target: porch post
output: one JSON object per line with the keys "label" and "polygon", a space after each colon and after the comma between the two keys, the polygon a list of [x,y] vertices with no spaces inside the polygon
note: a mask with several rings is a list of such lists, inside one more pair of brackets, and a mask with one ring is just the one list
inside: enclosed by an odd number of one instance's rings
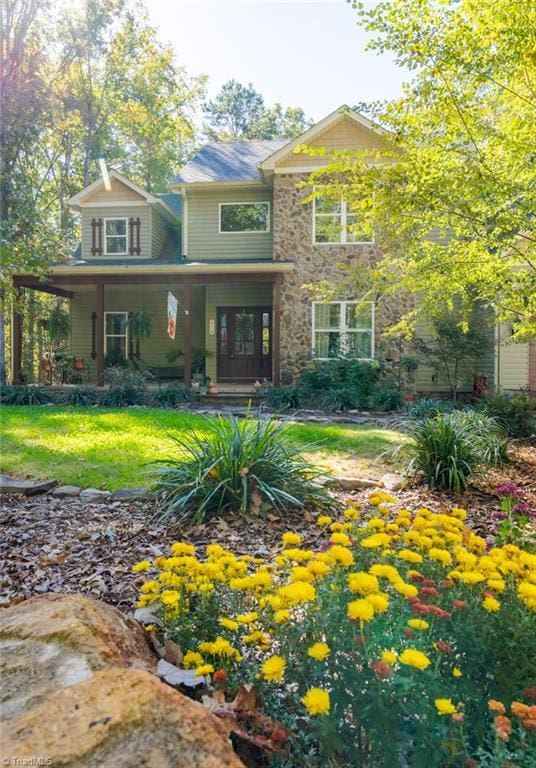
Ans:
{"label": "porch post", "polygon": [[97,289],[96,314],[96,342],[97,364],[97,384],[102,384],[101,380],[104,369],[104,282],[98,282],[96,287]]}
{"label": "porch post", "polygon": [[12,383],[16,384],[20,384],[22,380],[22,315],[19,309],[21,298],[21,288],[16,288],[14,294],[12,311],[11,348],[11,363]]}
{"label": "porch post", "polygon": [[192,373],[191,364],[191,284],[187,279],[183,285],[183,322],[184,344],[184,385],[189,387]]}
{"label": "porch post", "polygon": [[281,291],[281,282],[282,278],[281,274],[277,274],[273,286],[273,311],[272,315],[273,331],[273,347],[272,351],[273,359],[273,383],[276,387],[280,385],[280,365],[281,361],[280,338]]}

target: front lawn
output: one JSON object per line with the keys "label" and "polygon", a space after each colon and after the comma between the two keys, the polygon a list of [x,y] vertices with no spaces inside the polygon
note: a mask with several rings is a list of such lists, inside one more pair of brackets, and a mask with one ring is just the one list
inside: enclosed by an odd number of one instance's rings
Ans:
{"label": "front lawn", "polygon": [[[173,432],[207,432],[208,418],[191,412],[150,409],[113,409],[3,406],[1,410],[1,446],[0,471],[18,476],[55,479],[60,483],[114,490],[121,487],[143,486],[149,483],[147,463],[167,456],[174,447],[168,437]],[[385,462],[375,463],[377,457],[404,438],[398,431],[365,426],[334,424],[325,425],[293,424],[287,428],[298,449],[309,443],[319,444],[306,454],[324,467],[342,474],[353,475],[366,473],[373,477],[386,470]]]}

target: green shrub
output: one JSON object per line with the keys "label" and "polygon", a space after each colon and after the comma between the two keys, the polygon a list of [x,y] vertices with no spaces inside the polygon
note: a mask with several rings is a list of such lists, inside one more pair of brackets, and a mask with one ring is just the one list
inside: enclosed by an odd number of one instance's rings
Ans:
{"label": "green shrub", "polygon": [[384,412],[396,411],[401,409],[403,405],[403,397],[401,392],[395,388],[386,387],[375,390],[369,398],[369,406],[372,410]]}
{"label": "green shrub", "polygon": [[273,408],[280,411],[302,408],[302,396],[298,387],[294,386],[282,386],[280,387],[271,387],[267,395],[266,403]]}
{"label": "green shrub", "polygon": [[451,423],[460,430],[461,435],[466,435],[478,457],[480,457],[482,464],[489,465],[498,465],[507,461],[508,457],[508,446],[505,429],[498,421],[486,415],[473,410],[459,410],[453,412],[450,417]]}
{"label": "green shrub", "polygon": [[59,396],[58,401],[60,404],[73,406],[77,407],[92,406],[96,404],[98,400],[98,394],[95,388],[89,387],[74,387],[65,391]]}
{"label": "green shrub", "polygon": [[409,441],[399,449],[399,453],[409,455],[408,473],[422,475],[432,489],[444,489],[458,493],[466,488],[470,478],[484,466],[500,464],[507,459],[507,443],[504,430],[495,420],[473,411],[456,411],[450,414],[440,414],[435,417],[419,421],[414,425]]}
{"label": "green shrub", "polygon": [[235,418],[227,419],[220,416],[217,420],[207,419],[209,434],[203,437],[194,433],[184,438],[172,437],[178,449],[178,456],[160,461],[155,489],[160,498],[160,516],[181,520],[190,519],[195,523],[200,523],[220,512],[260,510],[262,503],[281,511],[302,506],[306,503],[315,506],[330,506],[335,503],[314,481],[319,474],[313,467],[296,453],[296,448],[288,441],[285,426],[271,420],[254,420],[249,417],[240,421]]}
{"label": "green shrub", "polygon": [[415,419],[421,419],[432,418],[440,414],[449,413],[453,411],[454,407],[452,400],[447,400],[432,398],[422,398],[408,408],[407,412],[409,417]]}
{"label": "green shrub", "polygon": [[348,386],[341,386],[339,387],[331,387],[321,396],[319,401],[322,408],[327,411],[342,412],[357,409],[363,406],[363,399],[361,393],[357,388]]}
{"label": "green shrub", "polygon": [[312,368],[304,370],[299,376],[298,387],[304,398],[310,398],[314,400],[331,390],[344,388],[355,390],[359,395],[359,402],[365,405],[368,397],[372,395],[380,380],[382,369],[378,363],[370,363],[348,358],[342,358],[337,360],[322,362],[316,362]]}
{"label": "green shrub", "polygon": [[517,438],[529,437],[536,432],[536,398],[523,394],[519,394],[511,396],[504,394],[494,394],[484,398],[478,403],[478,408],[499,421],[506,429],[509,436]]}
{"label": "green shrub", "polygon": [[24,406],[43,405],[48,404],[54,401],[52,394],[44,388],[29,386],[12,386],[2,391],[2,402],[6,405],[17,405]]}
{"label": "green shrub", "polygon": [[182,404],[187,403],[192,401],[194,396],[190,389],[182,385],[170,385],[161,387],[153,391],[150,396],[149,403],[151,407],[160,408],[174,408]]}
{"label": "green shrub", "polygon": [[403,447],[403,452],[409,454],[410,460],[407,470],[409,474],[421,474],[432,489],[445,489],[458,493],[466,488],[469,479],[475,473],[481,462],[470,443],[470,436],[464,433],[460,425],[453,422],[450,415],[441,415],[418,422],[413,429],[410,439]]}
{"label": "green shrub", "polygon": [[14,390],[16,389],[13,385],[7,384],[0,384],[0,403],[9,404],[9,400],[13,397]]}
{"label": "green shrub", "polygon": [[99,401],[99,405],[106,407],[122,407],[134,405],[146,405],[148,398],[148,393],[145,378],[141,373],[131,368],[113,367],[105,370],[104,375],[104,380],[109,386],[109,390],[100,396]]}

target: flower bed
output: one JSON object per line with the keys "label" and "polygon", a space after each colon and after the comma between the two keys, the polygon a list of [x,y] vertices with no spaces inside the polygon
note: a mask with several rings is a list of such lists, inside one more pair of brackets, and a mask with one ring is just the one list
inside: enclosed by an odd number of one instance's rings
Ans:
{"label": "flower bed", "polygon": [[[503,766],[508,759],[521,768],[534,766],[536,723],[536,555],[510,544],[491,548],[465,525],[466,512],[458,507],[438,515],[425,508],[412,511],[399,508],[393,496],[377,491],[368,498],[374,514],[361,524],[361,510],[353,506],[335,521],[324,514],[315,519],[322,535],[316,549],[302,549],[300,535],[290,531],[283,535],[280,548],[270,560],[234,555],[217,544],[209,545],[202,559],[192,545],[180,542],[172,545],[171,556],[138,563],[134,570],[151,576],[141,587],[139,607],[155,616],[149,628],[158,643],[170,639],[179,645],[182,665],[202,678],[196,691],[205,695],[205,703],[236,723],[232,728],[270,750],[274,766]],[[243,709],[244,691],[249,695],[247,711]]]}

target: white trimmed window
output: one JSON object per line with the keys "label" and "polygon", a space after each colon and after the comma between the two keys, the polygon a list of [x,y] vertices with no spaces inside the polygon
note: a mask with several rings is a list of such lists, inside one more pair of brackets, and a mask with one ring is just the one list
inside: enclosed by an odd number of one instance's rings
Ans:
{"label": "white trimmed window", "polygon": [[364,304],[354,301],[334,301],[332,302],[313,302],[312,309],[313,333],[313,358],[321,360],[326,360],[346,356],[364,360],[374,359],[374,302],[368,302]]}
{"label": "white trimmed window", "polygon": [[372,233],[361,230],[358,225],[359,217],[355,214],[341,194],[337,199],[327,195],[323,196],[317,195],[313,201],[313,242],[319,244],[369,244],[373,242]]}
{"label": "white trimmed window", "polygon": [[266,233],[270,231],[270,202],[244,202],[242,203],[221,203],[219,206],[219,232],[223,234],[230,233],[263,232]]}
{"label": "white trimmed window", "polygon": [[127,218],[104,218],[105,245],[105,255],[126,255],[128,252],[128,235]]}
{"label": "white trimmed window", "polygon": [[128,356],[128,312],[104,312],[105,332],[105,354],[112,351],[118,351],[126,359]]}

